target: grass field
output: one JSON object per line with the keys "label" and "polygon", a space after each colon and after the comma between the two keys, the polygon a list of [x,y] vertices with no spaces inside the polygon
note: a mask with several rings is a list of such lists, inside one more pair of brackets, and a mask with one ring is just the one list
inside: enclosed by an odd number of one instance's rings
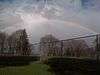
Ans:
{"label": "grass field", "polygon": [[0,75],[54,75],[52,74],[48,71],[47,71],[49,68],[49,66],[42,64],[36,63],[32,63],[32,64],[25,66],[21,66],[13,67],[15,66],[11,67],[4,67],[0,68]]}

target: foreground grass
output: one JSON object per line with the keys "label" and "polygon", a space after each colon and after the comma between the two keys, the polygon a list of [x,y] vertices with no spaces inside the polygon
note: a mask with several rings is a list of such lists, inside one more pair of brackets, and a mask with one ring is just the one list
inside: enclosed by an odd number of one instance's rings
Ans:
{"label": "foreground grass", "polygon": [[0,68],[0,75],[54,75],[47,71],[49,68],[49,66],[42,64],[37,63],[33,63],[27,66],[13,67],[6,67]]}

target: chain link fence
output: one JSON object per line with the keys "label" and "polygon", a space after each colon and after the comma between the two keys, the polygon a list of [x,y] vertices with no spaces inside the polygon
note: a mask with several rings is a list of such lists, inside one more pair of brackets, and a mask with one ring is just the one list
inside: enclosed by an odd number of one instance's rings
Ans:
{"label": "chain link fence", "polygon": [[90,35],[92,36],[88,36],[75,38],[65,40],[51,41],[53,42],[48,41],[50,42],[42,42],[34,44],[33,45],[33,54],[35,50],[36,52],[37,50],[37,52],[41,59],[42,58],[53,57],[53,56],[72,57],[87,58],[91,58],[96,59],[98,56],[98,52],[100,48],[99,45],[100,47],[100,36],[98,35]]}

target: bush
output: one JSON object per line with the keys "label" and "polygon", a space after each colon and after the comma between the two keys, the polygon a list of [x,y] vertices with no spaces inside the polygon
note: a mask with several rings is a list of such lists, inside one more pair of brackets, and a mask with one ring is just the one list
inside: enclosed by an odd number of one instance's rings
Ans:
{"label": "bush", "polygon": [[0,56],[0,66],[15,66],[28,65],[30,62],[39,60],[39,57],[33,56],[35,57],[31,56]]}
{"label": "bush", "polygon": [[[48,63],[47,61],[45,62],[43,62],[51,67],[51,70],[49,71],[55,72],[56,75],[66,75],[70,73],[68,72],[73,73],[71,75],[73,75],[74,72],[75,75],[77,75],[78,73],[81,74],[79,73],[83,74],[84,74],[84,73],[88,75],[92,75],[92,74],[96,73],[97,69],[97,66],[98,66],[100,67],[99,63],[98,65],[97,64],[98,63],[94,60],[88,59],[83,59],[69,58],[55,58],[57,57],[48,59]],[[100,68],[99,69],[100,71]]]}

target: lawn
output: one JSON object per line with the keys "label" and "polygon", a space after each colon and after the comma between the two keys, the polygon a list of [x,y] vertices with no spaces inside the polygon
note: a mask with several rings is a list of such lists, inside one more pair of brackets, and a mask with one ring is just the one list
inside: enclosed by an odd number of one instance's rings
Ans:
{"label": "lawn", "polygon": [[43,64],[37,63],[32,63],[32,64],[25,66],[21,66],[13,67],[15,66],[11,67],[4,67],[0,68],[0,75],[54,75],[52,73],[48,71],[49,67],[49,66]]}

